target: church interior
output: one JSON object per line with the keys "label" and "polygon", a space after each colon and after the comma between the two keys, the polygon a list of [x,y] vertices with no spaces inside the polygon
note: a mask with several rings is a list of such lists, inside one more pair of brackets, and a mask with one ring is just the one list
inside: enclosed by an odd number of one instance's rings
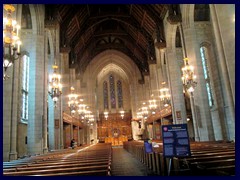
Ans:
{"label": "church interior", "polygon": [[3,4],[3,176],[10,176],[86,176],[161,176],[204,175],[235,176],[235,4]]}

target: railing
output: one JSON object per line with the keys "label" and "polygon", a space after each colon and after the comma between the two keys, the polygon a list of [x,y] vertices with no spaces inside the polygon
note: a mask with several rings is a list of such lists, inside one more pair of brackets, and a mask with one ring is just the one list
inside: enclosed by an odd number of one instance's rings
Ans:
{"label": "railing", "polygon": [[156,112],[156,114],[154,114],[150,115],[147,119],[147,123],[151,123],[156,120],[163,118],[172,114],[172,107],[170,106],[167,107],[161,110]]}
{"label": "railing", "polygon": [[76,126],[83,127],[84,126],[82,122],[80,121],[81,120],[68,114],[64,112],[63,113],[63,122],[70,124],[72,123],[75,127]]}

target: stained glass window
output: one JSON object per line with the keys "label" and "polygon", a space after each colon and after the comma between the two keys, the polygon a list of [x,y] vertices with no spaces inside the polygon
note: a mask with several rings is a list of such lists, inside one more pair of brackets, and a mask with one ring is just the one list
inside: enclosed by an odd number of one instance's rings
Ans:
{"label": "stained glass window", "polygon": [[28,98],[29,82],[29,57],[25,55],[23,57],[22,63],[23,61],[22,82],[22,107],[21,118],[23,122],[26,122],[28,119]]}
{"label": "stained glass window", "polygon": [[118,106],[119,108],[123,108],[123,103],[122,88],[122,83],[119,79],[117,82],[117,88],[118,102]]}
{"label": "stained glass window", "polygon": [[203,46],[200,48],[200,52],[202,63],[204,76],[206,83],[206,88],[208,97],[209,105],[211,108],[213,105],[213,100],[212,91],[210,83],[209,74],[209,70],[207,64],[207,59],[206,54],[207,56],[207,48]]}
{"label": "stained glass window", "polygon": [[104,81],[103,86],[103,90],[104,104],[104,109],[108,109],[108,85],[106,81]]}
{"label": "stained glass window", "polygon": [[114,79],[113,75],[110,75],[109,78],[110,88],[110,92],[111,104],[111,108],[115,109],[116,107],[116,103],[115,90],[115,86]]}

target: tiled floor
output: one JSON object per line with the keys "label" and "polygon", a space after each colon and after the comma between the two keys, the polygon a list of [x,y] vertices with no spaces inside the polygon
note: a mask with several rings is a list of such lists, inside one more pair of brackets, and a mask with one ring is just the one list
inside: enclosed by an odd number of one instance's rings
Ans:
{"label": "tiled floor", "polygon": [[124,151],[123,147],[119,146],[120,147],[113,147],[113,154],[112,161],[111,172],[112,176],[148,176],[148,172],[145,165],[143,164],[139,161],[131,154],[125,150]]}

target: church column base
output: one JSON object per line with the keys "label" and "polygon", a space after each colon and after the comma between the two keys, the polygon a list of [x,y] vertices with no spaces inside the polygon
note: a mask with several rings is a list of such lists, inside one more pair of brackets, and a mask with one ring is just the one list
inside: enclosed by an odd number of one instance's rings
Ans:
{"label": "church column base", "polygon": [[9,160],[11,161],[12,160],[16,160],[17,158],[17,154],[19,153],[15,152],[11,152],[10,154],[9,152]]}
{"label": "church column base", "polygon": [[48,148],[47,147],[43,149],[43,154],[49,153],[48,152]]}

